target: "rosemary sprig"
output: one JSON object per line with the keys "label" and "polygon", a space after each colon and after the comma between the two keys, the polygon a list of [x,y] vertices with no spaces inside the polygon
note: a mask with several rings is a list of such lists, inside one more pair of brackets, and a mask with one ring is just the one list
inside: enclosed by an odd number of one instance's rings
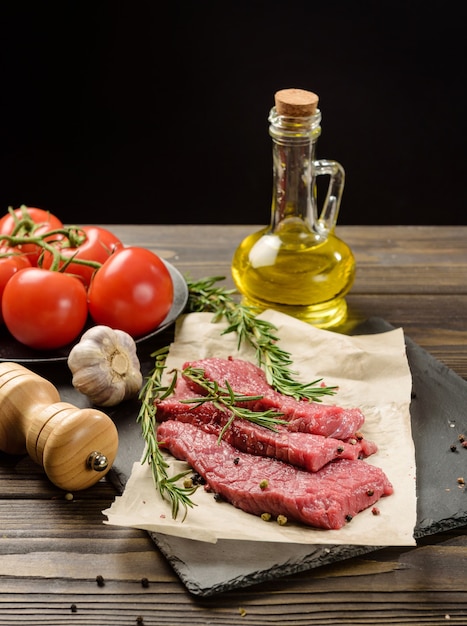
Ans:
{"label": "rosemary sprig", "polygon": [[193,312],[205,311],[214,313],[214,323],[226,319],[228,326],[221,334],[237,333],[239,347],[244,342],[254,347],[257,363],[265,372],[268,383],[280,393],[299,399],[320,402],[323,396],[327,396],[336,394],[337,386],[322,386],[322,379],[317,379],[311,382],[303,384],[295,380],[296,372],[291,369],[292,361],[289,353],[278,345],[277,329],[271,322],[257,318],[259,311],[253,307],[238,303],[235,297],[238,292],[216,285],[225,277],[216,276],[193,281],[185,276],[189,290],[188,311]]}
{"label": "rosemary sprig", "polygon": [[208,380],[205,376],[203,369],[191,367],[188,367],[183,370],[184,377],[193,381],[206,392],[205,396],[193,398],[187,398],[180,401],[183,403],[192,404],[196,407],[202,405],[203,403],[210,402],[217,408],[221,410],[227,409],[230,413],[230,417],[222,429],[219,435],[219,442],[236,417],[249,421],[274,431],[277,431],[276,425],[286,424],[288,422],[279,418],[284,414],[272,409],[264,411],[253,411],[247,408],[238,406],[238,403],[247,402],[261,399],[262,395],[252,396],[244,395],[235,393],[226,379],[224,388],[215,381]]}
{"label": "rosemary sprig", "polygon": [[172,394],[176,381],[176,373],[169,386],[163,386],[161,382],[163,372],[166,366],[166,361],[169,348],[165,347],[151,354],[155,359],[155,365],[139,394],[141,405],[137,420],[141,425],[143,437],[146,445],[142,463],[148,462],[151,468],[154,483],[162,498],[171,502],[172,516],[176,520],[181,504],[184,509],[184,516],[182,521],[186,518],[188,507],[193,507],[195,503],[189,498],[196,490],[198,486],[182,487],[175,484],[192,470],[169,477],[167,471],[169,466],[161,452],[156,433],[156,399],[162,399]]}

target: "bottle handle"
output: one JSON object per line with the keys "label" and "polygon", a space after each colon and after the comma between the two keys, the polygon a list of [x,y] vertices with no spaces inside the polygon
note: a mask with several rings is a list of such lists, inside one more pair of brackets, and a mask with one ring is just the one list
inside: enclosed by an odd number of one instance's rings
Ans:
{"label": "bottle handle", "polygon": [[[320,234],[326,236],[335,228],[337,221],[345,180],[345,171],[341,164],[333,160],[322,159],[312,161],[313,172],[315,176],[326,175],[330,177],[328,188],[321,212],[315,221],[316,228]],[[316,200],[316,188],[313,191],[314,196],[313,200]]]}

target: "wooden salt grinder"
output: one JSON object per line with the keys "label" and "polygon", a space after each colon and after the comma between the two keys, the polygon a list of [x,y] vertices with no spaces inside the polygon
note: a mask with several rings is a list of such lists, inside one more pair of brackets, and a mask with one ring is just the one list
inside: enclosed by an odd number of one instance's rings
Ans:
{"label": "wooden salt grinder", "polygon": [[88,488],[102,478],[112,466],[118,447],[118,432],[112,420],[103,412],[90,408],[80,409],[71,404],[61,401],[59,393],[53,384],[19,364],[7,362],[0,364],[0,450],[10,454],[28,454],[37,463],[43,467],[49,479],[58,487],[68,491],[82,490]]}

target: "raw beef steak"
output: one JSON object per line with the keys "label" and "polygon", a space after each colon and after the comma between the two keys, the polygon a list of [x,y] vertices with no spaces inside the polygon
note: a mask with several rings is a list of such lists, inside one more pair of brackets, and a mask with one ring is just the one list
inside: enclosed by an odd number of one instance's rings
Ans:
{"label": "raw beef steak", "polygon": [[[358,436],[346,441],[309,433],[290,432],[286,426],[276,425],[276,432],[241,418],[235,418],[223,435],[223,439],[239,450],[252,454],[272,457],[311,471],[317,471],[331,460],[339,458],[355,459],[365,457],[377,451],[377,445]],[[200,405],[183,403],[183,400],[203,397],[190,389],[184,379],[179,377],[172,395],[168,398],[158,402],[156,418],[160,422],[172,419],[192,424],[219,436],[222,428],[232,416],[231,410],[218,408],[211,402],[204,402]]]}
{"label": "raw beef steak", "polygon": [[281,515],[289,519],[322,529],[340,529],[359,512],[374,504],[380,497],[393,493],[393,487],[382,470],[364,461],[343,459],[331,462],[317,472],[308,472],[274,459],[256,456],[239,451],[223,440],[219,443],[216,435],[207,433],[198,427],[172,420],[160,424],[157,431],[160,446],[168,449],[176,458],[187,461],[205,480],[210,490],[220,495],[234,506],[254,515],[270,514],[274,517]]}
{"label": "raw beef steak", "polygon": [[[256,411],[275,409],[282,413],[290,423],[289,430],[305,432],[342,439],[350,437],[361,428],[365,419],[363,413],[357,408],[347,408],[302,400],[298,400],[280,393],[273,389],[268,383],[264,371],[252,363],[239,359],[213,357],[184,363],[183,369],[190,367],[203,370],[207,379],[217,382],[219,386],[224,387],[227,380],[235,393],[252,396],[263,396],[260,400],[243,403],[249,408]],[[187,378],[187,383],[192,390],[198,393],[203,393],[203,388]]]}

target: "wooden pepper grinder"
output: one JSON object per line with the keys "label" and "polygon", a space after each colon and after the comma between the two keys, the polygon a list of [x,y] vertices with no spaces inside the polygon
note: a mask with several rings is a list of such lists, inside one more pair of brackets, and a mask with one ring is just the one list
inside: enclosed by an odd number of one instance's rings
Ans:
{"label": "wooden pepper grinder", "polygon": [[69,403],[62,402],[58,391],[53,384],[19,364],[7,362],[0,364],[0,450],[10,454],[28,454],[37,463],[43,467],[49,479],[58,487],[68,491],[81,490],[90,487],[104,476],[112,466],[118,447],[118,432],[112,420],[103,412],[90,408],[80,409]]}

